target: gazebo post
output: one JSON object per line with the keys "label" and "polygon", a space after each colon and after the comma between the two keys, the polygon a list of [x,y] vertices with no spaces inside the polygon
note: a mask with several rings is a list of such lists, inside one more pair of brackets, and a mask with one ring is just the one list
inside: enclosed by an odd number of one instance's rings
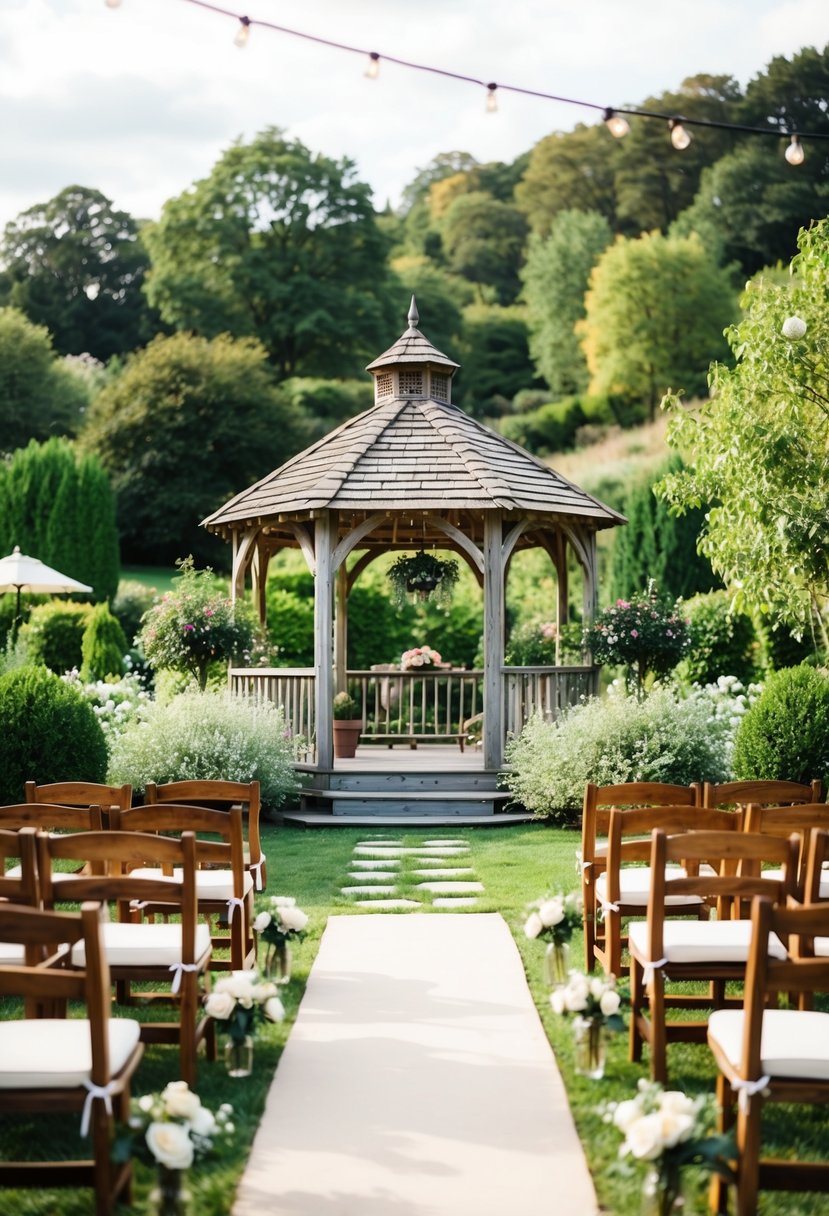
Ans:
{"label": "gazebo post", "polygon": [[502,517],[500,512],[494,511],[484,515],[484,685],[483,691],[484,709],[483,735],[484,768],[497,769],[501,767],[504,747],[502,673],[504,642],[504,565],[502,549]]}
{"label": "gazebo post", "polygon": [[336,572],[336,598],[334,648],[334,660],[335,686],[336,692],[347,691],[347,623],[348,573],[344,560],[339,566]]}
{"label": "gazebo post", "polygon": [[333,738],[332,715],[333,687],[333,573],[332,559],[336,532],[331,510],[323,510],[316,516],[314,533],[316,568],[314,617],[316,754],[317,768],[333,769]]}

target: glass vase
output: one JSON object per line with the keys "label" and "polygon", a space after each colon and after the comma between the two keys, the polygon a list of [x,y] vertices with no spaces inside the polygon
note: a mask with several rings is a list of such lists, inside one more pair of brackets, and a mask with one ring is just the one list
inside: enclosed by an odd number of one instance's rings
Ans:
{"label": "glass vase", "polygon": [[685,1201],[682,1193],[681,1176],[678,1169],[669,1169],[663,1164],[655,1163],[649,1166],[643,1185],[641,1210],[642,1216],[681,1216],[685,1209]]}
{"label": "glass vase", "polygon": [[279,985],[288,983],[291,977],[291,970],[292,960],[291,949],[288,942],[276,944],[269,944],[264,959],[264,973],[266,978]]}
{"label": "glass vase", "polygon": [[570,949],[568,944],[551,942],[547,947],[544,962],[545,983],[552,988],[560,987],[568,983]]}
{"label": "glass vase", "polygon": [[154,1216],[188,1216],[190,1195],[184,1184],[185,1174],[183,1170],[169,1169],[159,1163],[157,1173],[157,1183],[149,1196]]}
{"label": "glass vase", "polygon": [[230,1077],[239,1078],[251,1075],[253,1068],[253,1037],[247,1034],[243,1039],[227,1038],[224,1051],[226,1071]]}
{"label": "glass vase", "polygon": [[600,1017],[587,1017],[575,1016],[573,1023],[575,1066],[576,1073],[597,1081],[604,1076],[606,1056],[606,1043],[604,1019]]}

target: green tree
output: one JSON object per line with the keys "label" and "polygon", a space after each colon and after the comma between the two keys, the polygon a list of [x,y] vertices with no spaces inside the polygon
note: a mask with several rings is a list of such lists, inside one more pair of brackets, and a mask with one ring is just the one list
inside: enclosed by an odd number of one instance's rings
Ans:
{"label": "green tree", "polygon": [[548,238],[532,235],[522,274],[530,335],[530,350],[537,372],[557,397],[584,391],[588,383],[587,365],[575,329],[576,323],[584,317],[584,301],[592,268],[612,239],[611,229],[605,217],[597,212],[561,211],[553,221]]}
{"label": "green tree", "polygon": [[385,276],[387,244],[377,224],[368,186],[355,180],[354,163],[312,154],[301,142],[287,140],[277,128],[270,127],[248,144],[238,141],[221,156],[208,177],[165,204],[159,222],[146,228],[145,237],[152,261],[147,287],[148,297],[170,324],[212,339],[223,333],[259,339],[281,376],[301,375],[324,376],[355,375],[387,338]]}
{"label": "green tree", "polygon": [[458,352],[463,326],[463,310],[473,302],[474,289],[468,282],[447,272],[424,257],[401,256],[392,261],[392,273],[401,284],[398,298],[405,299],[408,292],[415,295],[423,329],[437,349],[454,358],[453,351]]}
{"label": "green tree", "polygon": [[72,185],[47,202],[33,206],[6,225],[0,251],[5,270],[0,280],[0,299],[20,309],[35,323],[45,325],[52,333],[56,349],[63,354],[88,352],[102,360],[130,350],[146,340],[157,327],[140,288],[149,262],[135,221],[128,213],[115,209],[110,199],[97,190]]}
{"label": "green tree", "polygon": [[784,288],[770,280],[753,280],[744,299],[744,319],[727,331],[736,366],[717,365],[711,372],[712,396],[692,412],[682,408],[674,394],[667,400],[673,411],[668,441],[695,456],[693,467],[665,479],[661,491],[678,511],[712,502],[701,546],[727,585],[737,588],[736,607],[752,606],[801,633],[816,629],[828,643],[823,614],[829,595],[829,518],[826,511],[826,486],[829,481],[829,387],[827,383],[827,353],[829,349],[829,315],[826,308],[826,285],[829,274],[829,219],[801,232],[790,285]]}
{"label": "green tree", "polygon": [[476,417],[501,414],[507,408],[510,400],[522,389],[532,386],[535,380],[529,357],[527,324],[524,310],[516,306],[505,308],[492,305],[474,305],[465,311],[463,337],[458,360],[462,366],[454,384],[453,396],[467,412]]}
{"label": "green tree", "polygon": [[[748,84],[740,113],[741,121],[751,125],[766,125],[784,134],[791,131],[829,132],[829,112],[825,101],[829,92],[829,43],[821,50],[807,46],[788,59],[783,56],[775,56],[763,71]],[[825,156],[818,154],[807,159],[801,169],[819,174],[825,181],[829,176],[829,166]]]}
{"label": "green tree", "polygon": [[615,232],[617,225],[617,205],[615,177],[622,153],[620,145],[603,126],[587,126],[579,123],[573,131],[565,133],[556,132],[539,141],[532,149],[525,173],[515,190],[516,203],[525,213],[532,231],[544,238],[548,235],[555,217],[564,210],[595,211],[604,216]]}
{"label": "green tree", "polygon": [[735,313],[735,298],[727,273],[716,264],[696,238],[667,239],[653,232],[633,241],[620,238],[605,251],[594,269],[586,301],[586,316],[582,326],[585,353],[591,377],[590,392],[597,395],[628,391],[638,394],[649,407],[651,418],[663,393],[672,385],[680,386],[691,395],[703,391],[709,361],[724,356],[726,347],[721,331]]}
{"label": "green tree", "polygon": [[226,335],[212,340],[181,334],[158,338],[129,358],[121,375],[105,387],[92,405],[82,440],[87,449],[95,452],[110,475],[117,499],[119,524],[124,551],[133,561],[171,562],[185,549],[199,557],[227,561],[227,549],[199,527],[199,521],[237,492],[280,465],[303,446],[303,429],[296,410],[276,393],[265,350],[255,339],[235,340]]}
{"label": "green tree", "polygon": [[443,242],[450,270],[455,274],[493,290],[496,302],[505,306],[514,301],[520,289],[520,272],[527,234],[527,223],[523,213],[513,206],[499,201],[479,190],[459,195],[450,205],[441,223]]}
{"label": "green tree", "polygon": [[18,308],[0,308],[0,454],[22,447],[31,439],[44,440],[53,435],[72,433],[88,400],[87,393],[78,377],[65,368],[54,352],[50,335],[44,327],[32,323]]}
{"label": "green tree", "polygon": [[439,154],[423,168],[416,170],[415,178],[403,189],[401,210],[406,215],[419,203],[425,201],[433,184],[458,173],[467,173],[476,168],[479,163],[472,154],[462,151],[453,151]]}
{"label": "green tree", "polygon": [[99,604],[92,611],[83,634],[81,678],[85,680],[103,680],[112,675],[122,676],[124,669],[124,660],[128,647],[127,641],[122,628],[116,617],[112,615],[107,604]]}

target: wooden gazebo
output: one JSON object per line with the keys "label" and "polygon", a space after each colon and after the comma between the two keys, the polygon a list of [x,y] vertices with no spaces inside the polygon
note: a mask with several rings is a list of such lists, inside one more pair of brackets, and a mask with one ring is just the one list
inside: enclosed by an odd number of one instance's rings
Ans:
{"label": "wooden gazebo", "polygon": [[[483,760],[486,770],[501,766],[507,726],[505,679],[514,669],[504,668],[504,588],[511,556],[518,550],[539,546],[546,551],[557,573],[557,620],[567,621],[567,551],[573,552],[583,575],[585,619],[593,617],[597,595],[596,531],[625,522],[624,518],[515,445],[472,418],[452,402],[452,381],[458,365],[435,348],[418,329],[419,318],[413,297],[405,333],[367,368],[374,378],[375,404],[235,497],[203,521],[205,527],[233,543],[233,596],[242,595],[248,573],[260,615],[264,620],[266,576],[271,555],[287,547],[300,548],[315,579],[315,659],[313,672],[305,672],[310,707],[305,725],[315,733],[316,747],[311,766],[321,775],[333,770],[331,705],[335,689],[346,687],[347,596],[362,571],[383,552],[434,547],[451,551],[468,564],[484,590]],[[571,669],[565,701],[593,688],[594,670],[589,661]],[[237,685],[260,694],[281,677],[276,668],[270,672],[236,672]],[[354,552],[360,555],[346,567],[346,559]],[[283,676],[278,697],[285,699]]]}

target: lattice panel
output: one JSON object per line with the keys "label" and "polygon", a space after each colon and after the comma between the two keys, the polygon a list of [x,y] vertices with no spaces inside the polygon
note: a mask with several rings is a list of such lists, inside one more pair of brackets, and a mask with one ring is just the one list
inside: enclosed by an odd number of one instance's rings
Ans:
{"label": "lattice panel", "polygon": [[376,398],[391,396],[393,392],[393,377],[389,372],[376,376]]}
{"label": "lattice panel", "polygon": [[399,371],[399,396],[403,397],[423,395],[423,373],[418,371]]}
{"label": "lattice panel", "polygon": [[448,402],[449,398],[448,391],[448,377],[443,375],[433,373],[431,377],[431,395],[437,401],[444,402]]}

